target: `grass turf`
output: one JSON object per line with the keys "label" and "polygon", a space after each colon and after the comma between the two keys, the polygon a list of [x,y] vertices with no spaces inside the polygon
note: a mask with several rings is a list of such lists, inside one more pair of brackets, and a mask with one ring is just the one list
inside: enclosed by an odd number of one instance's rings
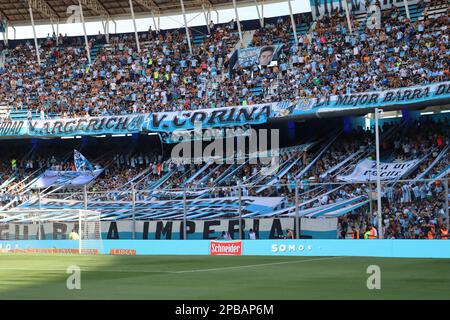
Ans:
{"label": "grass turf", "polygon": [[[241,257],[215,256],[115,256],[8,254],[0,254],[0,299],[450,299],[450,259],[402,259],[380,258],[337,257],[268,257],[246,256]],[[75,264],[81,268],[81,290],[70,290],[66,289],[67,267]],[[369,265],[378,265],[381,269],[381,290],[368,290],[366,284],[369,276],[366,272]]]}

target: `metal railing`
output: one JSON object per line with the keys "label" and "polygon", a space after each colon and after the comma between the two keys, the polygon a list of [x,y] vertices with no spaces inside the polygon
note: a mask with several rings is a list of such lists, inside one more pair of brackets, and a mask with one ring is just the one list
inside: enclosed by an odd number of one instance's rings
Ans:
{"label": "metal railing", "polygon": [[[401,179],[381,181],[382,194],[376,194],[375,182],[362,181],[349,183],[340,181],[321,182],[308,180],[293,180],[286,183],[274,183],[266,188],[265,193],[257,196],[255,191],[262,186],[246,184],[239,181],[231,186],[198,186],[160,190],[156,189],[136,189],[133,184],[129,190],[106,190],[93,192],[84,187],[75,199],[63,200],[73,193],[60,191],[41,196],[39,192],[37,198],[18,208],[39,210],[72,209],[94,210],[102,213],[101,218],[108,220],[133,220],[132,238],[136,239],[136,220],[182,220],[184,224],[183,234],[186,234],[187,220],[204,220],[216,218],[225,219],[239,219],[239,227],[241,238],[243,230],[242,223],[243,219],[260,219],[278,217],[294,219],[295,235],[298,239],[301,234],[300,218],[322,218],[356,216],[365,225],[372,223],[376,225],[374,210],[377,206],[376,201],[379,195],[383,214],[387,210],[386,218],[407,212],[421,218],[435,220],[442,219],[440,223],[449,228],[449,207],[448,176],[438,179]],[[265,199],[269,201],[266,209],[253,209],[249,206],[253,200],[257,204]]]}

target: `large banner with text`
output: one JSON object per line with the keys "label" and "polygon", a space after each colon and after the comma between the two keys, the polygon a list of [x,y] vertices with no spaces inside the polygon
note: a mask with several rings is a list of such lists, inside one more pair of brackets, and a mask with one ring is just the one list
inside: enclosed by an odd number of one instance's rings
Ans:
{"label": "large banner with text", "polygon": [[79,118],[59,118],[48,120],[27,120],[11,121],[0,117],[0,138],[21,137],[53,137],[111,135],[120,135],[144,132],[153,132],[161,134],[164,142],[178,142],[177,137],[170,136],[175,132],[189,132],[195,129],[226,128],[263,124],[271,120],[283,118],[289,119],[318,118],[367,113],[372,112],[375,107],[391,110],[398,110],[406,107],[429,106],[450,102],[450,82],[445,82],[421,86],[401,88],[391,90],[333,96],[321,98],[302,98],[295,101],[286,101],[249,105],[179,111]]}
{"label": "large banner with text", "polygon": [[[183,220],[162,220],[158,221],[150,220],[146,221],[141,220],[134,222],[130,220],[124,221],[101,221],[102,240],[133,239],[133,228],[135,228],[135,240],[178,240],[183,239]],[[231,239],[239,239],[239,219],[218,219],[214,220],[187,220],[187,239],[191,240],[210,239],[220,239],[223,232],[227,233]],[[248,240],[250,228],[254,231],[256,239],[279,239],[285,237],[288,229],[295,230],[295,218],[264,218],[262,219],[242,219],[243,238]],[[302,218],[300,228],[301,235],[309,238],[322,239],[337,239],[337,218],[317,219]],[[5,223],[0,225],[0,240],[38,240],[38,224]],[[69,239],[69,233],[73,230],[78,230],[77,222],[49,222],[41,224],[41,240],[64,240]],[[91,228],[95,228],[95,224],[88,224]]]}

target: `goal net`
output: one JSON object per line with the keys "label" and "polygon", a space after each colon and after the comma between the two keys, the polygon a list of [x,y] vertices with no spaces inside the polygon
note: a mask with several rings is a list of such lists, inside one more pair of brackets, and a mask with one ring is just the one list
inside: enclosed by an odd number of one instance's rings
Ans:
{"label": "goal net", "polygon": [[92,210],[64,209],[54,210],[50,209],[30,210],[16,210],[7,211],[0,211],[0,248],[1,252],[23,252],[66,253],[74,253],[95,254],[102,253],[103,249],[100,218],[100,213]]}

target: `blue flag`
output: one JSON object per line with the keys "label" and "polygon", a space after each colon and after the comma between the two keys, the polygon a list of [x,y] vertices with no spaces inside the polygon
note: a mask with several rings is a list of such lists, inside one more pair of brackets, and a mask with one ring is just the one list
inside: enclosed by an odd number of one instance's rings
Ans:
{"label": "blue flag", "polygon": [[81,153],[76,150],[74,150],[74,162],[76,170],[77,171],[91,171],[93,170],[93,166],[92,165]]}

